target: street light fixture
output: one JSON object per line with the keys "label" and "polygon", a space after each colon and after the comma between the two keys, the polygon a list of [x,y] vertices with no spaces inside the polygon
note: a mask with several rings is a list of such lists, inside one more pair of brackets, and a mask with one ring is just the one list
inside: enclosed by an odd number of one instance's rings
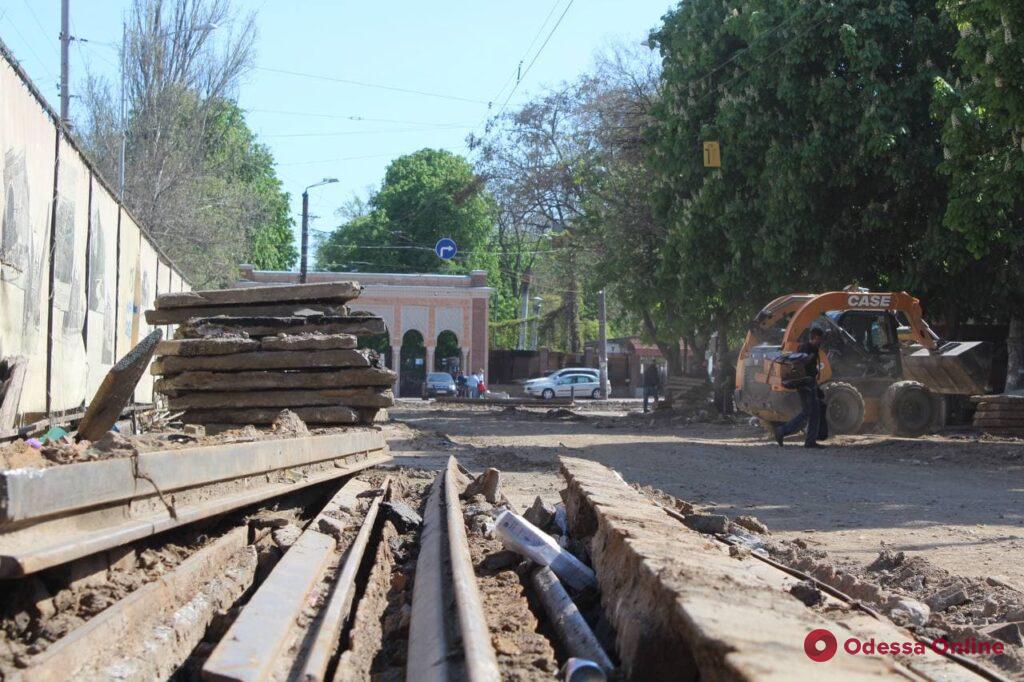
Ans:
{"label": "street light fixture", "polygon": [[308,263],[308,191],[313,188],[332,183],[337,183],[339,179],[333,178],[324,178],[321,181],[308,186],[304,190],[302,194],[302,213],[301,236],[301,254],[299,282],[303,284],[307,283]]}

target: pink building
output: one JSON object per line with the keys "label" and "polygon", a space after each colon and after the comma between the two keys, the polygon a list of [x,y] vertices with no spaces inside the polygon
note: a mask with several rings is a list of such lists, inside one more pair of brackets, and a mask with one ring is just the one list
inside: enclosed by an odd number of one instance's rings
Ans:
{"label": "pink building", "polygon": [[[367,273],[355,272],[308,272],[308,283],[350,280],[359,282],[364,288],[360,297],[351,303],[352,311],[365,311],[383,318],[388,328],[388,338],[382,349],[389,367],[399,372],[396,393],[407,396],[418,396],[425,371],[483,371],[488,377],[488,307],[491,290],[486,283],[486,270],[463,275]],[[250,265],[240,265],[240,275],[243,282],[288,284],[298,282],[298,272],[256,270]],[[446,357],[437,355],[439,346]]]}

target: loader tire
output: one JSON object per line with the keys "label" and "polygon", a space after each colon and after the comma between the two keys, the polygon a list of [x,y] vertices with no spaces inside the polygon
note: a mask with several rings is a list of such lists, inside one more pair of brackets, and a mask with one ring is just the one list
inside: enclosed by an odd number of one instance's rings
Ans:
{"label": "loader tire", "polygon": [[850,384],[843,382],[831,382],[822,387],[825,396],[826,416],[830,434],[853,434],[859,432],[863,424],[865,416],[865,405],[863,397],[857,388]]}
{"label": "loader tire", "polygon": [[914,381],[900,381],[891,385],[883,394],[880,405],[881,417],[887,433],[903,436],[919,436],[929,431],[933,423],[934,403],[931,391],[921,383]]}

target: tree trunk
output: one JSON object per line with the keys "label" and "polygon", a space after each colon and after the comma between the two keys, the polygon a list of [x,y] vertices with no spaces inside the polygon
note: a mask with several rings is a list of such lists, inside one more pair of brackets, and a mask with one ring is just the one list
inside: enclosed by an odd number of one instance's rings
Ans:
{"label": "tree trunk", "polygon": [[1007,371],[1005,392],[1024,389],[1024,314],[1015,311],[1011,316],[1007,341]]}
{"label": "tree trunk", "polygon": [[716,407],[724,414],[732,414],[732,397],[735,381],[735,369],[729,359],[728,334],[729,324],[726,318],[717,319],[716,332],[714,381]]}
{"label": "tree trunk", "polygon": [[678,341],[676,341],[674,345],[663,341],[658,338],[656,325],[648,312],[644,311],[642,315],[645,330],[650,337],[654,339],[656,344],[661,352],[667,363],[668,376],[684,376],[685,369],[682,364]]}

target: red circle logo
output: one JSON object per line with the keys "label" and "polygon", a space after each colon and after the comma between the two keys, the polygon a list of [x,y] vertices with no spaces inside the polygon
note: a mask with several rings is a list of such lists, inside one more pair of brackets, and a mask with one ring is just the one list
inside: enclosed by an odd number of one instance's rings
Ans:
{"label": "red circle logo", "polygon": [[819,662],[824,662],[830,660],[836,653],[838,649],[838,645],[836,637],[829,631],[825,629],[817,629],[810,632],[806,637],[804,643],[804,649],[806,654],[812,661]]}

